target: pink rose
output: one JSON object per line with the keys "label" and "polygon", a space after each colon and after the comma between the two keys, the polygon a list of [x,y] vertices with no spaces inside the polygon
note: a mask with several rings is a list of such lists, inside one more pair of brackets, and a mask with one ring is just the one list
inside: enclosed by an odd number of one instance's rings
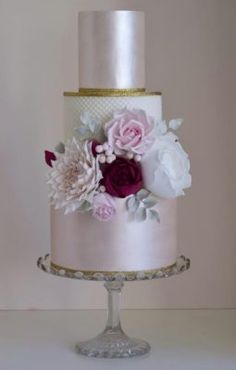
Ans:
{"label": "pink rose", "polygon": [[120,157],[115,160],[110,164],[103,165],[102,172],[103,177],[100,182],[106,188],[106,192],[115,197],[124,198],[129,195],[137,193],[141,189],[143,185],[141,169],[141,165],[133,160],[129,160],[125,158]]}
{"label": "pink rose", "polygon": [[123,155],[128,152],[131,152],[138,155],[143,154],[151,147],[155,140],[154,129],[154,124],[153,119],[146,115],[145,111],[136,109],[131,110],[125,109],[115,112],[112,120],[106,123],[104,128],[108,139],[108,143],[114,150],[115,154],[119,155]]}
{"label": "pink rose", "polygon": [[95,195],[93,199],[93,206],[92,213],[94,217],[100,221],[107,221],[111,219],[116,213],[116,207],[115,202],[112,196],[106,193],[100,193],[96,195]]}

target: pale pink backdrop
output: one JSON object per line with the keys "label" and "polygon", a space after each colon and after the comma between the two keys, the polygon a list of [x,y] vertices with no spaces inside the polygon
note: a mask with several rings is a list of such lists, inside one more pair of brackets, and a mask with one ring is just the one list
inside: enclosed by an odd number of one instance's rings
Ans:
{"label": "pale pink backdrop", "polygon": [[236,61],[236,2],[232,0],[129,0],[123,1],[107,0],[87,1],[71,0],[2,0],[0,15],[0,105],[1,117],[0,134],[1,186],[0,197],[1,237],[0,264],[0,309],[65,308],[99,308],[105,306],[105,293],[101,283],[78,282],[49,276],[37,270],[35,265],[37,257],[49,251],[49,220],[43,149],[52,147],[63,136],[63,90],[77,90],[78,69],[77,46],[77,14],[79,10],[97,9],[136,9],[146,11],[147,37],[147,82],[149,90],[162,90],[165,117],[183,117],[185,121],[181,133],[182,141],[192,160],[193,187],[180,202],[179,217],[179,251],[192,259],[191,271],[178,277],[160,281],[128,283],[125,290],[123,306],[127,307],[206,308],[236,307],[235,271],[236,251],[236,195],[235,161],[236,157],[236,75],[235,71]]}

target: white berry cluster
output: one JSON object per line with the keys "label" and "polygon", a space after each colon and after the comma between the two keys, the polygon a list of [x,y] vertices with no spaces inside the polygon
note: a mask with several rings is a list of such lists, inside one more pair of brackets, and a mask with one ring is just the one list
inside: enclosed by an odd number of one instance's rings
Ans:
{"label": "white berry cluster", "polygon": [[104,144],[100,144],[95,147],[95,150],[98,155],[98,159],[101,164],[107,163],[109,164],[113,162],[116,158],[116,156],[113,152],[113,150],[111,146],[106,142]]}
{"label": "white berry cluster", "polygon": [[100,185],[98,189],[99,192],[104,193],[106,192],[106,189],[104,185]]}
{"label": "white berry cluster", "polygon": [[[112,147],[106,142],[103,144],[98,144],[95,148],[95,150],[98,155],[98,159],[101,164],[105,164],[106,163],[110,164],[111,163],[116,159],[116,155],[113,151]],[[137,162],[140,162],[142,158],[142,156],[138,154],[136,154],[130,151],[126,153],[126,157],[129,159],[133,159]]]}
{"label": "white berry cluster", "polygon": [[142,158],[143,157],[139,154],[135,154],[132,152],[127,152],[126,157],[129,159],[133,159],[137,162],[140,162]]}

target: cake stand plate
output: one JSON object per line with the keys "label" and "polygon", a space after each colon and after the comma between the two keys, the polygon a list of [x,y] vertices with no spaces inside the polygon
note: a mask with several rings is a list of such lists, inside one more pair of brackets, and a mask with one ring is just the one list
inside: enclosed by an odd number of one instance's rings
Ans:
{"label": "cake stand plate", "polygon": [[169,277],[180,273],[189,269],[190,265],[190,260],[181,255],[172,266],[157,269],[142,271],[131,271],[125,272],[109,271],[78,271],[62,268],[51,263],[49,253],[44,257],[40,257],[37,262],[39,268],[48,273],[59,276],[64,277],[82,280],[99,281],[105,281],[104,285],[108,293],[108,315],[107,324],[103,332],[92,339],[83,342],[79,342],[76,346],[76,351],[81,354],[89,357],[102,358],[127,358],[147,354],[151,348],[149,344],[144,340],[129,338],[122,329],[120,321],[120,300],[121,290],[125,281],[135,281],[156,279]]}

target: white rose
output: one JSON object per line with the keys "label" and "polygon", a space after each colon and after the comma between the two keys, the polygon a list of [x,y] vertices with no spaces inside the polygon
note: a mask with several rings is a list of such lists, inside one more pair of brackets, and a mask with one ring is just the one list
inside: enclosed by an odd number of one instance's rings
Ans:
{"label": "white rose", "polygon": [[145,188],[157,196],[165,198],[174,198],[184,194],[183,189],[191,187],[191,176],[189,172],[190,168],[190,162],[187,154],[182,147],[178,140],[177,136],[170,132],[166,133],[168,134],[158,136],[158,137],[152,147],[143,157],[141,162],[142,166],[143,179]]}

